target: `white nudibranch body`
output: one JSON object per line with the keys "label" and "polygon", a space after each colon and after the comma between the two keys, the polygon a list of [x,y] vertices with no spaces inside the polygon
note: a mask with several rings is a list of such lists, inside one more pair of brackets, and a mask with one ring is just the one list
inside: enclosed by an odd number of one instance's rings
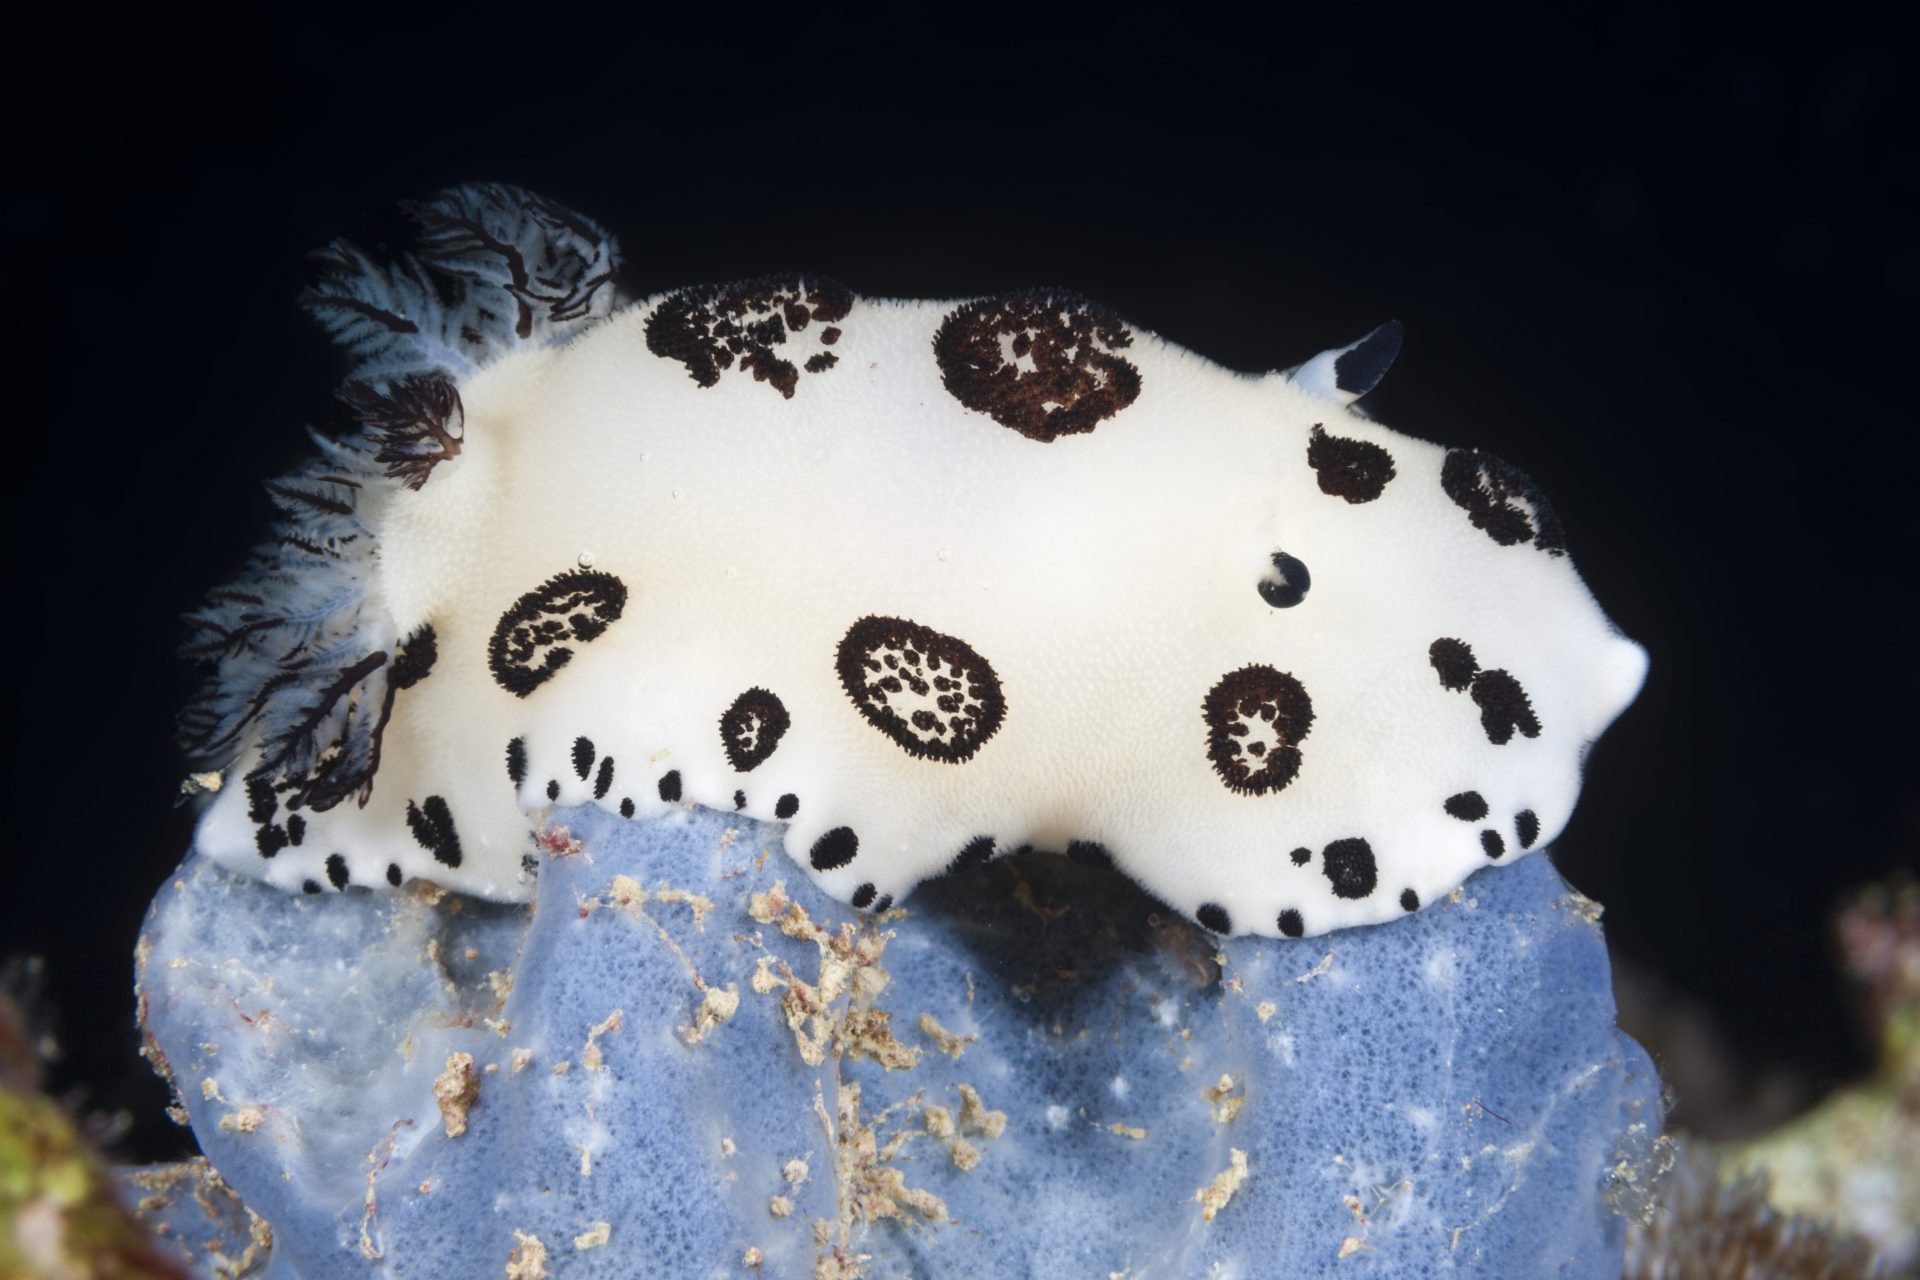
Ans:
{"label": "white nudibranch body", "polygon": [[360,360],[343,397],[363,430],[271,489],[288,518],[245,575],[192,618],[189,652],[218,666],[182,728],[197,761],[230,769],[196,835],[201,852],[283,886],[319,892],[422,878],[495,899],[530,896],[523,864],[548,806],[593,802],[641,820],[691,802],[787,823],[786,850],[829,891],[863,909],[882,909],[929,876],[1031,845],[1113,865],[1212,931],[1301,935],[1392,918],[1445,895],[1475,869],[1550,842],[1572,813],[1584,751],[1640,688],[1646,657],[1609,624],[1571,565],[1557,517],[1526,474],[1486,453],[1435,446],[1382,428],[1348,406],[1380,378],[1400,342],[1397,325],[1282,374],[1239,376],[1064,293],[1028,292],[963,303],[864,300],[826,279],[791,276],[615,303],[613,242],[591,222],[521,190],[488,185],[408,207],[423,232],[415,255],[387,268],[340,243],[306,302]]}

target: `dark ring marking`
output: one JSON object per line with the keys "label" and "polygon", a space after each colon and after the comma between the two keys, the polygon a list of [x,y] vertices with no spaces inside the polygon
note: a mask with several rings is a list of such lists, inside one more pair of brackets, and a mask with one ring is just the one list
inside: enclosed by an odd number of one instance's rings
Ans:
{"label": "dark ring marking", "polygon": [[780,820],[789,820],[797,813],[799,806],[799,801],[797,796],[791,793],[782,795],[777,801],[775,807],[775,817]]}
{"label": "dark ring marking", "polygon": [[657,785],[659,797],[664,801],[674,803],[680,800],[682,791],[681,776],[678,770],[671,770],[660,778]]}
{"label": "dark ring marking", "polygon": [[1540,822],[1536,814],[1531,810],[1522,810],[1514,816],[1515,830],[1521,849],[1530,849],[1540,836]]}
{"label": "dark ring marking", "polygon": [[1271,558],[1271,565],[1278,579],[1263,577],[1256,586],[1262,599],[1269,605],[1276,608],[1288,608],[1296,606],[1304,600],[1311,585],[1311,576],[1303,562],[1284,552],[1275,552]]}
{"label": "dark ring marking", "polygon": [[1489,859],[1499,859],[1505,853],[1505,843],[1499,832],[1491,828],[1481,830],[1480,842],[1484,852]]}
{"label": "dark ring marking", "polygon": [[1443,803],[1443,808],[1449,816],[1462,821],[1477,822],[1485,818],[1489,811],[1489,806],[1483,797],[1476,791],[1466,791],[1449,797]]}
{"label": "dark ring marking", "polygon": [[958,873],[985,865],[992,860],[996,847],[995,838],[990,836],[979,836],[967,843],[951,861],[948,868],[949,873]]}
{"label": "dark ring marking", "polygon": [[524,739],[516,736],[506,745],[506,765],[509,778],[516,788],[525,780],[528,761]]}
{"label": "dark ring marking", "polygon": [[749,772],[772,756],[791,723],[789,714],[778,696],[763,688],[753,687],[740,694],[720,719],[721,740],[729,762],[737,772]]}
{"label": "dark ring marking", "polygon": [[1304,932],[1304,923],[1300,912],[1294,909],[1287,909],[1280,912],[1277,918],[1277,925],[1280,932],[1285,936],[1292,938],[1300,938]]}
{"label": "dark ring marking", "polygon": [[406,819],[410,832],[419,844],[433,854],[436,860],[449,867],[459,867],[462,860],[462,851],[449,807],[444,799],[437,795],[430,795],[418,805],[408,800]]}
{"label": "dark ring marking", "polygon": [[608,793],[614,780],[615,765],[613,757],[608,756],[601,759],[594,782],[593,795],[595,800],[602,800]]}
{"label": "dark ring marking", "polygon": [[817,870],[830,870],[843,866],[852,861],[857,854],[859,842],[857,835],[850,828],[842,826],[829,830],[816,841],[810,852],[810,864]]}
{"label": "dark ring marking", "polygon": [[1442,487],[1447,496],[1468,515],[1469,521],[1502,547],[1531,541],[1536,548],[1558,557],[1566,552],[1565,531],[1553,506],[1527,473],[1492,454],[1477,450],[1450,449],[1443,462]]}
{"label": "dark ring marking", "polygon": [[1230,915],[1226,909],[1216,903],[1204,903],[1195,911],[1195,918],[1202,927],[1215,934],[1224,936],[1230,935],[1232,931]]}
{"label": "dark ring marking", "polygon": [[1032,440],[1047,443],[1062,435],[1086,433],[1131,404],[1141,392],[1139,369],[1116,353],[1132,345],[1131,333],[1119,318],[1074,295],[1025,290],[976,301],[959,306],[945,318],[934,339],[935,358],[945,387],[959,402]]}
{"label": "dark ring marking", "polygon": [[1324,494],[1341,498],[1349,504],[1363,504],[1379,498],[1396,473],[1394,462],[1387,450],[1371,442],[1328,435],[1319,423],[1311,428],[1306,460],[1316,473],[1319,487]]}
{"label": "dark ring marking", "polygon": [[1296,777],[1303,759],[1298,744],[1307,736],[1313,721],[1312,703],[1303,685],[1293,676],[1263,665],[1250,665],[1222,677],[1207,694],[1201,710],[1208,729],[1207,754],[1224,785],[1239,794],[1256,795],[1283,789]]}
{"label": "dark ring marking", "polygon": [[1368,842],[1362,838],[1343,838],[1328,845],[1322,852],[1322,868],[1336,896],[1346,899],[1360,899],[1369,896],[1376,886],[1377,878],[1376,860]]}
{"label": "dark ring marking", "polygon": [[569,663],[575,651],[565,642],[586,643],[597,638],[623,614],[628,590],[619,579],[605,572],[568,570],[522,596],[504,612],[488,643],[488,665],[497,683],[516,696],[525,698]]}
{"label": "dark ring marking", "polygon": [[349,871],[343,855],[336,852],[328,855],[325,864],[327,877],[336,890],[344,890],[349,882]]}
{"label": "dark ring marking", "polygon": [[913,757],[957,764],[971,758],[1000,728],[1006,713],[1005,699],[991,663],[963,641],[904,619],[868,615],[853,623],[839,645],[835,664],[844,689],[863,717]]}

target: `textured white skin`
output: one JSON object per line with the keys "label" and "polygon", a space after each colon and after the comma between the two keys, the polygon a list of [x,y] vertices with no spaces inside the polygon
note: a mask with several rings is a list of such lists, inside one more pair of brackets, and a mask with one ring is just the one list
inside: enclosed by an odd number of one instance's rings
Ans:
{"label": "textured white skin", "polygon": [[[1646,655],[1611,627],[1567,558],[1493,542],[1441,491],[1442,448],[1389,431],[1282,376],[1244,377],[1138,330],[1123,355],[1141,372],[1139,399],[1088,433],[1038,443],[959,403],[941,384],[932,337],[953,303],[855,300],[828,372],[802,375],[791,400],[736,368],[707,389],[646,347],[641,302],[558,350],[520,351],[463,381],[464,451],[379,510],[380,592],[401,636],[431,622],[440,654],[431,676],[398,696],[370,803],[310,814],[304,843],[263,864],[240,786],[218,796],[197,836],[202,852],[290,888],[315,878],[327,853],[344,855],[354,884],[384,885],[387,866],[494,899],[530,896],[520,865],[557,779],[563,804],[592,798],[569,759],[576,736],[617,760],[608,808],[630,796],[640,817],[666,810],[655,781],[677,768],[687,801],[771,817],[783,792],[800,797],[786,844],[799,865],[822,832],[845,825],[859,833],[858,857],[814,878],[844,900],[864,883],[899,898],[982,834],[1006,850],[1099,841],[1125,873],[1184,913],[1217,903],[1239,932],[1276,933],[1281,910],[1299,911],[1308,934],[1400,916],[1403,889],[1430,904],[1488,861],[1478,833],[1497,828],[1514,859],[1513,814],[1532,809],[1548,844],[1572,813],[1584,751],[1639,690]],[[861,717],[836,676],[835,650],[852,622],[868,614],[908,619],[964,641],[991,663],[1005,693],[1006,722],[969,760],[957,764],[911,756]],[[1227,789],[1208,760],[1202,701],[1222,675],[1257,662],[1294,675],[1310,693],[1314,715],[1298,776],[1282,790],[1252,796]],[[503,611],[556,573],[583,565],[619,576],[629,593],[623,617],[526,699],[505,692],[487,671],[487,643]],[[1437,637],[1457,637],[1523,683],[1543,731],[1493,746],[1468,695],[1443,689],[1427,656]],[[1357,506],[1322,492],[1305,454],[1312,426],[1386,447],[1398,473],[1378,499]],[[717,721],[739,693],[756,685],[778,693],[793,723],[773,756],[744,775],[727,764]],[[446,797],[464,847],[461,867],[442,867],[408,834],[406,804],[430,794]],[[1378,860],[1377,888],[1357,901],[1334,896],[1317,851],[1357,835]],[[1275,610],[1255,590],[1277,549],[1306,562],[1313,586],[1299,607]],[[1484,823],[1444,814],[1444,798],[1471,789],[1492,806]],[[524,736],[530,765],[517,799],[504,769],[505,744]]]}

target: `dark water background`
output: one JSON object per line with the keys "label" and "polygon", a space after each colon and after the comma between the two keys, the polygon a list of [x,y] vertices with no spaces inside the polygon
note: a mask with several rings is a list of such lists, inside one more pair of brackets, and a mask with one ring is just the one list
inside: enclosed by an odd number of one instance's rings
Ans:
{"label": "dark water background", "polygon": [[0,953],[44,955],[62,1061],[52,1081],[90,1107],[136,1114],[120,1154],[148,1159],[185,1149],[134,1049],[129,955],[146,901],[187,846],[169,719],[195,680],[170,654],[178,615],[235,568],[270,516],[259,482],[301,456],[303,422],[332,423],[341,358],[295,307],[305,251],[345,232],[370,243],[402,231],[391,204],[466,179],[518,181],[600,219],[621,237],[631,291],[806,268],[873,296],[965,296],[1036,283],[1077,287],[1137,324],[1239,370],[1284,367],[1398,316],[1409,341],[1371,407],[1386,423],[1432,440],[1489,448],[1529,469],[1562,510],[1577,564],[1612,617],[1653,654],[1647,690],[1592,755],[1583,801],[1554,856],[1572,882],[1607,905],[1607,932],[1633,983],[1632,1028],[1669,1059],[1684,1117],[1730,1132],[1766,1120],[1865,1070],[1870,1060],[1826,932],[1839,894],[1920,857],[1913,575],[1916,447],[1909,398],[1919,285],[1911,47],[1836,10],[1687,12],[1645,5],[1507,12],[1377,5],[1287,11],[1247,28],[1182,15],[1049,22],[1016,7],[961,8],[910,26],[823,7],[768,25],[735,9],[650,27],[600,12],[470,9],[458,20],[342,12],[202,25],[158,17],[71,28],[13,50],[51,89],[10,80],[0,225],[9,277],[6,718],[12,805]]}

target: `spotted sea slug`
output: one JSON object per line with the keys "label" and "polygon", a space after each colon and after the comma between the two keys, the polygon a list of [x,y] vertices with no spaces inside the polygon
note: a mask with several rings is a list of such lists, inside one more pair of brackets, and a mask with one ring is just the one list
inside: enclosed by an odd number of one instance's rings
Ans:
{"label": "spotted sea slug", "polygon": [[614,240],[594,222],[517,188],[487,184],[405,207],[420,233],[412,253],[383,265],[345,241],[326,249],[305,303],[356,361],[340,397],[360,427],[269,488],[285,517],[244,574],[189,618],[188,654],[214,666],[181,725],[191,755],[225,777],[195,836],[203,854],[292,890],[386,889],[415,876],[495,900],[531,897],[532,835],[546,807],[591,801],[632,820],[691,803],[785,823],[785,849],[827,892],[862,909],[884,910],[930,876],[1030,847],[1114,866],[1212,932],[1301,936],[1394,918],[1445,896],[1475,870],[1551,842],[1571,815],[1586,749],[1638,692],[1646,656],[1607,621],[1571,564],[1560,519],[1525,472],[1483,451],[1436,446],[1383,428],[1353,406],[1382,377],[1402,341],[1396,324],[1281,373],[1234,374],[1063,291],[1027,291],[962,302],[867,300],[825,277],[786,276],[622,300]]}

